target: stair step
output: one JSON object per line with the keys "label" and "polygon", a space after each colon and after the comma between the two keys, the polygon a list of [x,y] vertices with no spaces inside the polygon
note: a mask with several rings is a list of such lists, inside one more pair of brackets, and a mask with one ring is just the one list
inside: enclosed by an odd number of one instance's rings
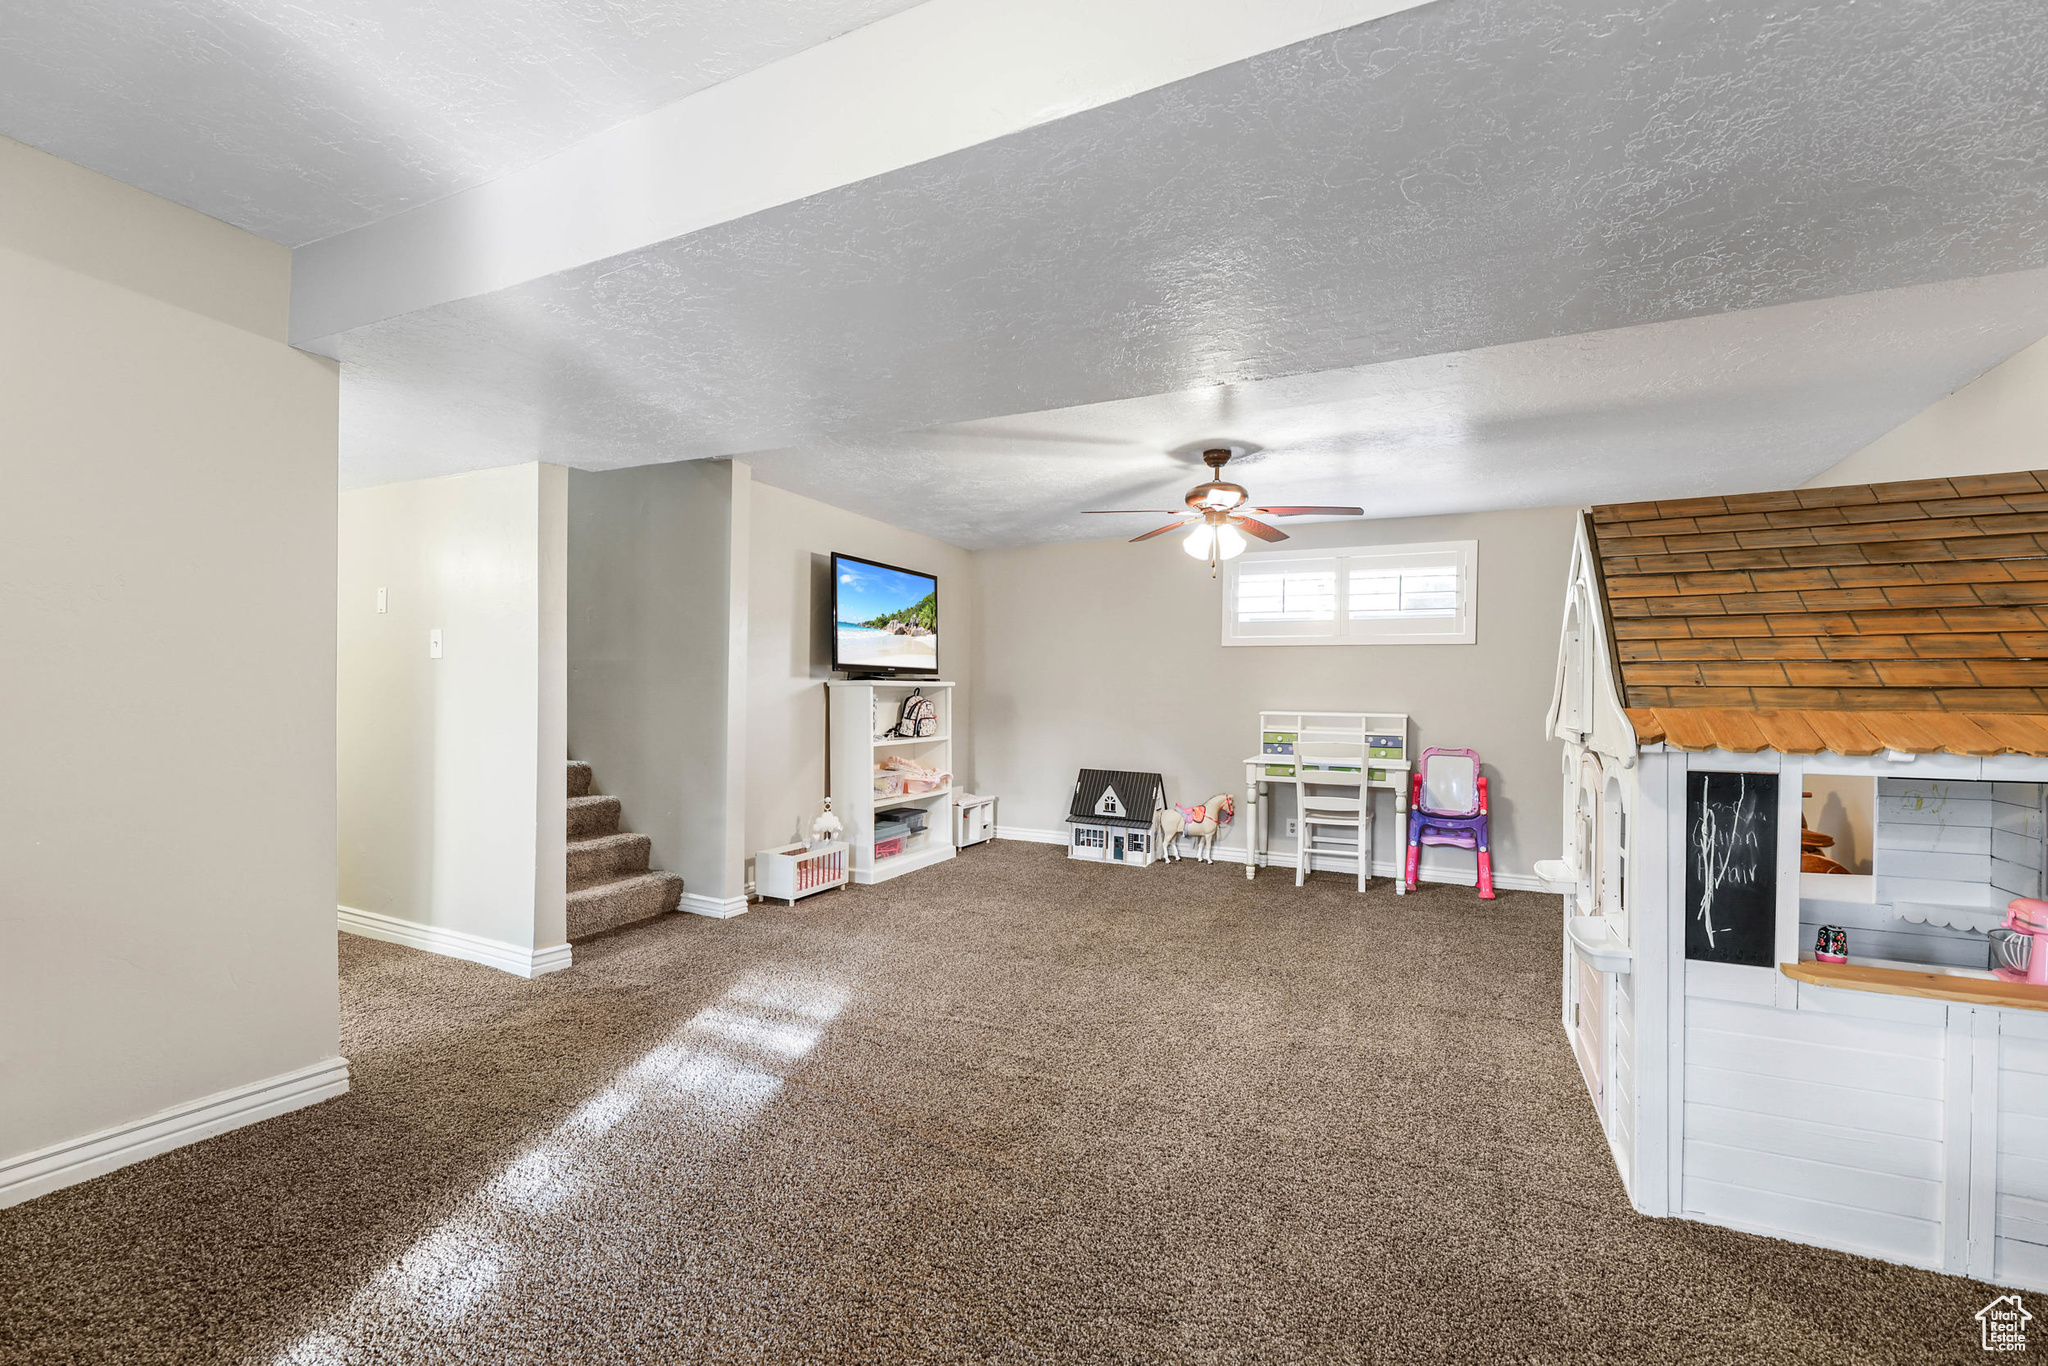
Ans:
{"label": "stair step", "polygon": [[604,931],[677,910],[684,887],[683,878],[672,873],[648,872],[571,892],[567,899],[567,937],[571,942]]}
{"label": "stair step", "polygon": [[621,803],[616,797],[600,796],[583,796],[568,798],[567,833],[569,840],[579,840],[617,833],[621,812]]}
{"label": "stair step", "polygon": [[593,769],[587,762],[577,761],[569,761],[567,765],[567,797],[574,798],[591,795],[593,779]]}
{"label": "stair step", "polygon": [[567,887],[574,891],[648,872],[651,852],[651,838],[646,834],[620,833],[569,842],[567,846]]}

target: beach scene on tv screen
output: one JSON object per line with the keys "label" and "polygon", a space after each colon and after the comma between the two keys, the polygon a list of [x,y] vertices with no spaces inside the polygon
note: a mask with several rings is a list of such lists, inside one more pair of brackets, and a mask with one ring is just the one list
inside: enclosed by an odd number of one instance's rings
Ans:
{"label": "beach scene on tv screen", "polygon": [[933,577],[840,559],[837,592],[837,655],[840,668],[897,668],[918,670],[937,669],[936,581]]}

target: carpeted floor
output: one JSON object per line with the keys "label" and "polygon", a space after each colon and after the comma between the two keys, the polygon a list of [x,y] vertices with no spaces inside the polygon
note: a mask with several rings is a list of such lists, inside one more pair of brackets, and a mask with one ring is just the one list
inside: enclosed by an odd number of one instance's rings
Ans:
{"label": "carpeted floor", "polygon": [[1552,898],[1436,886],[1397,901],[1384,880],[1364,897],[1333,875],[1297,892],[1282,869],[1249,886],[1237,866],[1077,867],[1056,848],[997,843],[914,877],[721,922],[682,915],[578,946],[572,971],[532,981],[367,940],[342,937],[343,1044],[356,1078],[350,1096],[190,1147],[0,1214],[0,1361],[13,1362],[485,1363],[1379,1361],[1918,1363],[1978,1357],[1971,1316],[1992,1293],[1977,1283],[1629,1211],[1555,1018],[1560,937]]}

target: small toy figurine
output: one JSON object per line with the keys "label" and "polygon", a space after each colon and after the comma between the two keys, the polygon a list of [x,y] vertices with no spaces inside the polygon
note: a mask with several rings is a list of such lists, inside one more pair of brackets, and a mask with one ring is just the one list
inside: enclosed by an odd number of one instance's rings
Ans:
{"label": "small toy figurine", "polygon": [[843,821],[833,812],[832,801],[828,796],[824,799],[822,811],[812,822],[810,832],[810,845],[814,848],[838,839],[843,832]]}

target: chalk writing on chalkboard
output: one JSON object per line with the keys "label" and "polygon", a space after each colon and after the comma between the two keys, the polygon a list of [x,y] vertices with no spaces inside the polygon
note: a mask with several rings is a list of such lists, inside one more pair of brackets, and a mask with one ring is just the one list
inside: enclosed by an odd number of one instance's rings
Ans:
{"label": "chalk writing on chalkboard", "polygon": [[1765,967],[1774,965],[1776,928],[1778,775],[1767,773],[1696,773],[1689,774],[1687,806],[1686,955],[1692,959]]}

